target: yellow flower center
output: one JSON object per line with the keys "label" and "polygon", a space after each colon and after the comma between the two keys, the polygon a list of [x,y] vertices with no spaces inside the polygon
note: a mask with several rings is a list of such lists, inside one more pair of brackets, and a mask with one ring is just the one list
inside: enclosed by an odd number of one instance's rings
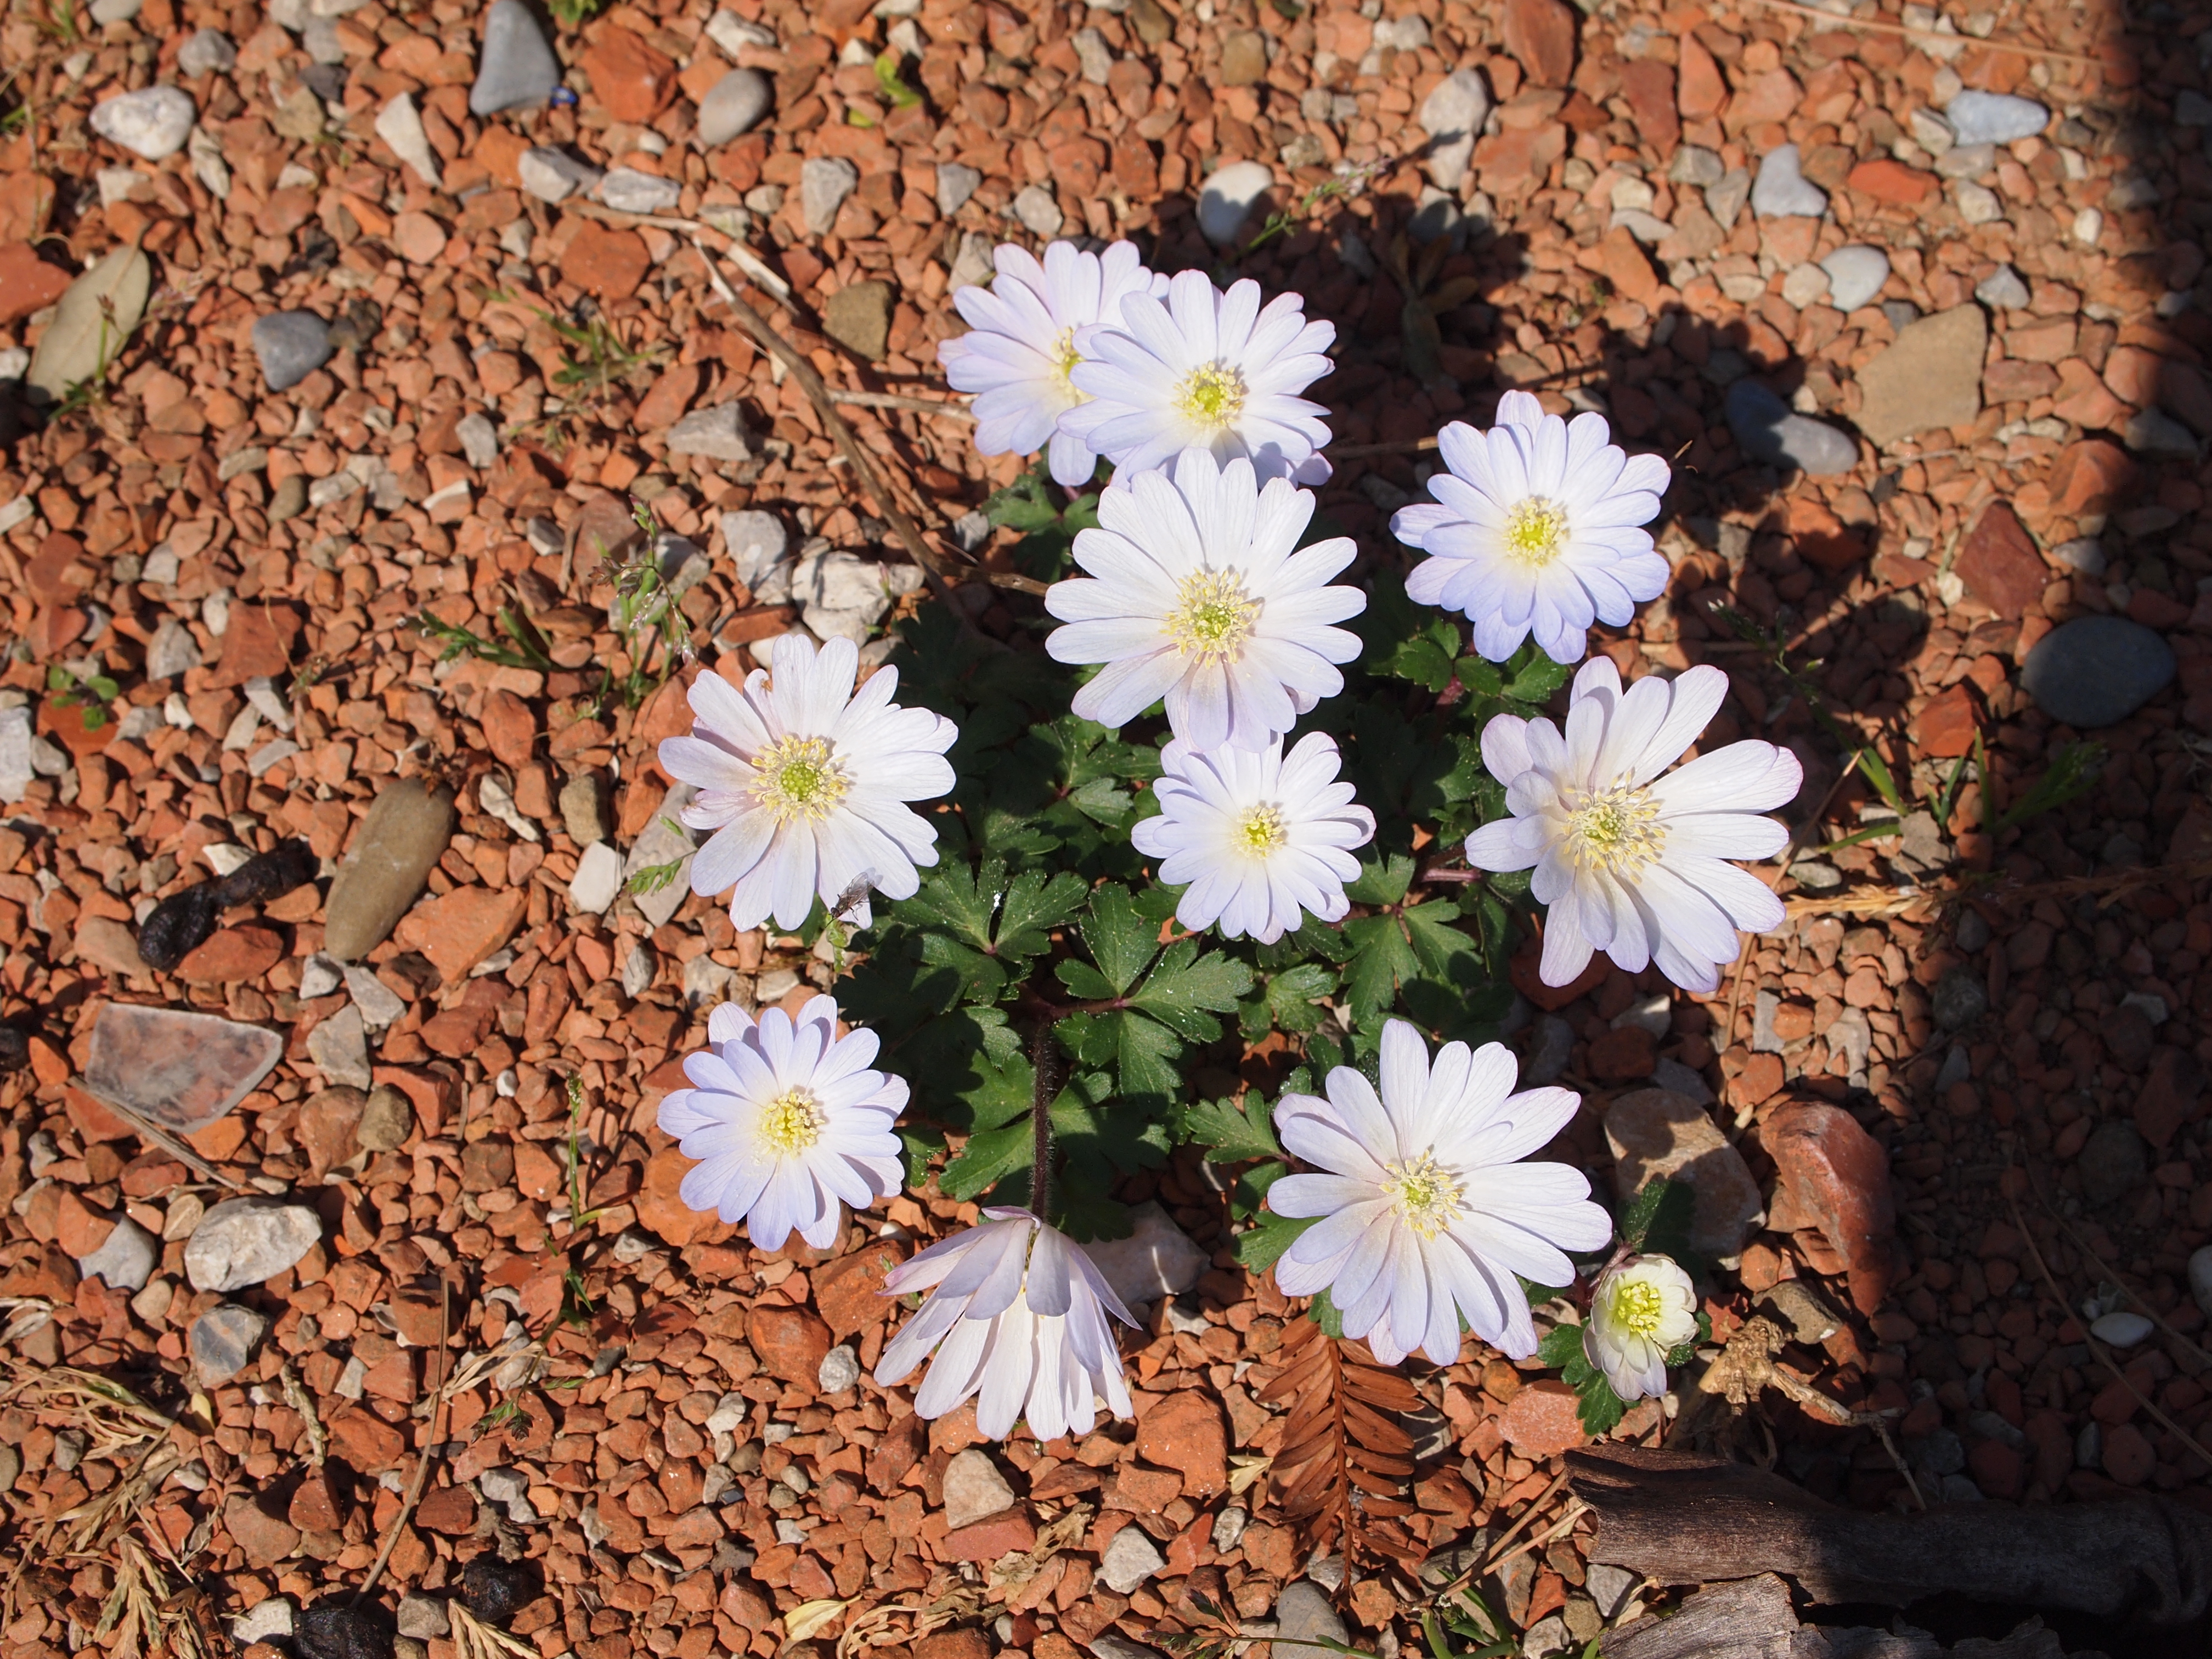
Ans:
{"label": "yellow flower center", "polygon": [[1084,360],[1074,343],[1075,329],[1071,327],[1062,331],[1058,338],[1053,355],[1054,374],[1063,389],[1079,401],[1087,400],[1088,396],[1072,384],[1072,370]]}
{"label": "yellow flower center", "polygon": [[754,763],[757,775],[752,792],[760,804],[785,823],[799,817],[817,822],[826,817],[847,794],[850,784],[828,740],[819,737],[785,736],[762,752]]}
{"label": "yellow flower center", "polygon": [[1236,370],[1215,362],[1194,370],[1185,379],[1176,404],[1182,413],[1195,424],[1218,431],[1234,425],[1241,416],[1248,392],[1243,376]]}
{"label": "yellow flower center", "polygon": [[1510,558],[1539,569],[1553,562],[1565,549],[1569,532],[1567,514],[1563,505],[1543,496],[1529,496],[1515,504],[1507,514],[1504,538],[1506,550]]}
{"label": "yellow flower center", "polygon": [[1645,1340],[1654,1339],[1666,1316],[1665,1304],[1657,1287],[1647,1280],[1623,1279],[1613,1286],[1607,1301],[1610,1322]]}
{"label": "yellow flower center", "polygon": [[1424,1153],[1418,1159],[1401,1161],[1386,1165],[1383,1191],[1402,1222],[1423,1239],[1432,1239],[1446,1230],[1462,1206],[1465,1186],[1451,1170],[1437,1163],[1432,1153]]}
{"label": "yellow flower center", "polygon": [[793,1087],[769,1103],[762,1110],[756,1133],[763,1148],[772,1155],[787,1157],[805,1152],[817,1142],[828,1120],[813,1095],[804,1088]]}
{"label": "yellow flower center", "polygon": [[1609,789],[1588,792],[1568,811],[1566,840],[1569,854],[1579,866],[1618,874],[1632,872],[1658,859],[1666,833],[1658,821],[1659,807],[1648,788],[1624,785]]}
{"label": "yellow flower center", "polygon": [[1246,853],[1255,857],[1264,857],[1285,842],[1287,836],[1282,814],[1278,808],[1270,804],[1254,808],[1237,826],[1237,842]]}
{"label": "yellow flower center", "polygon": [[1203,571],[1183,579],[1180,586],[1178,607],[1168,618],[1167,631],[1183,653],[1206,659],[1232,660],[1238,657],[1261,610],[1261,602],[1248,597],[1234,572]]}

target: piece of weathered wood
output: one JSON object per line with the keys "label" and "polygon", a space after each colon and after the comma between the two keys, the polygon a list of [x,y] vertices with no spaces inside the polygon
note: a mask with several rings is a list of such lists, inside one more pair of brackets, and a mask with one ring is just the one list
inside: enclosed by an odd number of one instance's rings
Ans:
{"label": "piece of weathered wood", "polygon": [[2113,1621],[2117,1628],[2172,1631],[2204,1623],[2212,1609],[2212,1517],[2160,1497],[2059,1506],[2019,1507],[1995,1503],[1953,1505],[1910,1517],[1842,1510],[1757,1468],[1656,1449],[1597,1445],[1567,1454],[1573,1490],[1598,1513],[1590,1559],[1627,1566],[1666,1584],[1704,1583],[1778,1572],[1795,1581],[1814,1603],[1869,1602],[1902,1607],[1945,1592],[2002,1605],[2079,1611]]}
{"label": "piece of weathered wood", "polygon": [[[1800,1625],[1784,1581],[1771,1573],[1711,1586],[1692,1595],[1673,1614],[1644,1618],[1604,1636],[1601,1659],[2067,1659],[2057,1635],[2032,1619],[1997,1642],[1975,1639],[1948,1650],[1923,1632],[1895,1632],[1865,1627],[1832,1628]],[[2102,1654],[2077,1652],[2072,1659],[2106,1659]]]}

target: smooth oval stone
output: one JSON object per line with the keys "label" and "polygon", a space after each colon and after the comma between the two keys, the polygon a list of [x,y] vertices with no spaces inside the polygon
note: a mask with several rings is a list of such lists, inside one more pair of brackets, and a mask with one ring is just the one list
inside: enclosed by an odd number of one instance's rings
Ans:
{"label": "smooth oval stone", "polygon": [[89,119],[95,132],[148,161],[161,161],[184,147],[196,122],[196,107],[191,96],[175,87],[158,86],[124,94],[96,105]]}
{"label": "smooth oval stone", "polygon": [[2172,680],[2178,669],[2173,651],[2160,634],[2128,618],[2112,616],[2088,616],[2070,620],[2049,634],[2032,649],[2021,672],[2021,683],[2039,708],[2052,718],[2084,731],[2112,725],[2130,714]]}
{"label": "smooth oval stone", "polygon": [[252,331],[252,343],[270,390],[284,391],[298,384],[331,357],[333,349],[326,323],[313,313],[304,311],[273,313],[256,319]]}
{"label": "smooth oval stone", "polygon": [[471,92],[469,108],[478,118],[508,109],[541,104],[548,100],[561,82],[561,65],[524,0],[495,0],[488,17],[479,61],[479,73]]}
{"label": "smooth oval stone", "polygon": [[2090,1334],[2116,1348],[2130,1348],[2148,1338],[2155,1328],[2154,1322],[2141,1313],[2124,1309],[2105,1314],[2089,1327]]}
{"label": "smooth oval stone", "polygon": [[326,904],[325,953],[341,963],[356,962],[388,937],[422,890],[429,871],[448,845],[457,819],[450,790],[428,790],[419,779],[407,779],[391,785],[376,798],[331,885]]}
{"label": "smooth oval stone", "polygon": [[696,140],[704,148],[715,148],[750,131],[767,112],[772,100],[772,82],[757,70],[742,67],[731,70],[708,92],[699,106],[696,125]]}
{"label": "smooth oval stone", "polygon": [[1814,476],[1835,476],[1853,471],[1859,459],[1858,445],[1849,434],[1825,422],[1798,414],[1772,390],[1752,380],[1739,380],[1729,387],[1726,402],[1727,420],[1740,446],[1754,459],[1770,465],[1790,465]]}
{"label": "smooth oval stone", "polygon": [[1960,93],[1942,110],[1960,144],[2005,143],[2039,134],[2050,120],[2050,112],[2045,106],[2027,98],[1969,89]]}
{"label": "smooth oval stone", "polygon": [[681,188],[675,181],[628,167],[617,167],[605,174],[593,191],[601,202],[617,211],[642,215],[660,214],[674,209],[680,197]]}
{"label": "smooth oval stone", "polygon": [[1820,262],[1830,282],[1829,302],[1838,310],[1849,313],[1871,302],[1880,294],[1891,269],[1887,257],[1879,249],[1863,245],[1853,245],[1837,249]]}
{"label": "smooth oval stone", "polygon": [[1758,216],[1824,216],[1828,205],[1826,194],[1802,176],[1798,146],[1786,143],[1764,157],[1751,192],[1751,205]]}
{"label": "smooth oval stone", "polygon": [[1237,236],[1255,203],[1274,185],[1273,171],[1262,163],[1247,161],[1231,163],[1218,169],[1203,183],[1196,211],[1201,233],[1217,246],[1225,246]]}

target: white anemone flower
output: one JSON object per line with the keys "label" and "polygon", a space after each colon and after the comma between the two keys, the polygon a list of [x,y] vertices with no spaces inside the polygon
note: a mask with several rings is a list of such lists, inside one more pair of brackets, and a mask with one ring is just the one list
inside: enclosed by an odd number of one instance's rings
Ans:
{"label": "white anemone flower", "polygon": [[755,669],[739,690],[714,672],[701,673],[688,693],[695,720],[692,734],[665,738],[658,753],[664,770],[698,792],[679,814],[684,825],[715,832],[699,850],[690,869],[693,891],[709,896],[732,889],[731,921],[742,933],[772,919],[787,932],[803,925],[815,898],[863,927],[869,923],[868,888],[902,899],[919,890],[918,866],[937,862],[935,828],[903,803],[942,796],[954,785],[954,772],[942,756],[958,735],[955,724],[927,710],[894,704],[896,672],[881,667],[855,692],[859,652],[852,641],[838,637],[817,651],[805,636],[793,631],[775,640],[770,672]]}
{"label": "white anemone flower", "polygon": [[816,1249],[832,1246],[841,1226],[840,1203],[857,1211],[901,1189],[902,1148],[892,1126],[909,1098],[905,1081],[872,1068],[878,1039],[866,1030],[836,1036],[837,1006],[829,995],[809,998],[795,1018],[772,1006],[756,1023],[737,1003],[720,1004],[709,1016],[708,1048],[685,1056],[684,1073],[693,1086],[669,1092],[659,1108],[659,1124],[697,1164],[684,1175],[678,1191],[684,1205],[731,1224],[744,1219],[755,1248],[776,1251],[794,1229]]}
{"label": "white anemone flower", "polygon": [[1547,986],[1571,984],[1599,949],[1627,973],[1654,965],[1679,987],[1706,994],[1717,988],[1719,967],[1738,956],[1737,928],[1756,933],[1781,927],[1785,909],[1765,883],[1725,860],[1770,859],[1787,843],[1785,826],[1762,813],[1793,800],[1802,784],[1802,766],[1791,751],[1756,739],[1734,743],[1661,776],[1707,726],[1729,688],[1727,674],[1714,666],[1692,667],[1671,682],[1651,675],[1623,691],[1616,665],[1601,655],[1587,663],[1575,678],[1565,736],[1548,720],[1498,715],[1486,726],[1481,742],[1486,767],[1504,787],[1510,816],[1482,826],[1466,842],[1469,865],[1490,872],[1533,870],[1532,893],[1548,910],[1539,974]]}
{"label": "white anemone flower", "polygon": [[963,286],[952,301],[972,331],[939,344],[938,355],[953,388],[975,394],[975,444],[981,455],[1027,454],[1047,447],[1054,482],[1073,489],[1091,482],[1097,457],[1084,438],[1056,428],[1060,415],[1086,400],[1069,376],[1083,358],[1078,332],[1092,325],[1117,323],[1126,295],[1164,292],[1167,279],[1146,269],[1135,244],[1120,240],[1098,253],[1079,251],[1072,242],[1056,240],[1046,248],[1042,262],[1018,246],[1002,244],[994,252],[997,276],[991,287]]}
{"label": "white anemone flower", "polygon": [[1497,425],[1483,433],[1463,422],[1448,422],[1438,434],[1438,453],[1448,469],[1428,480],[1434,501],[1401,507],[1390,520],[1394,536],[1429,555],[1407,579],[1410,598],[1464,613],[1472,622],[1474,648],[1486,659],[1504,662],[1532,632],[1539,646],[1561,665],[1580,661],[1593,621],[1620,627],[1632,620],[1635,604],[1662,592],[1670,568],[1643,526],[1656,516],[1671,474],[1666,461],[1653,454],[1630,456],[1610,441],[1608,423],[1596,413],[1581,413],[1571,422],[1546,413],[1533,394],[1515,391],[1501,398]]}
{"label": "white anemone flower", "polygon": [[1367,601],[1358,587],[1325,585],[1353,561],[1357,546],[1346,537],[1297,545],[1314,512],[1314,495],[1277,477],[1261,485],[1251,461],[1237,458],[1223,465],[1206,450],[1191,449],[1176,458],[1171,471],[1141,472],[1109,486],[1099,497],[1099,525],[1076,536],[1073,556],[1089,576],[1054,583],[1044,598],[1047,611],[1066,623],[1048,638],[1048,653],[1060,662],[1107,665],[1073,696],[1073,713],[1112,728],[1122,726],[1163,697],[1174,734],[1193,748],[1262,748],[1344,684],[1337,666],[1359,654],[1358,636],[1328,625],[1360,613]]}
{"label": "white anemone flower", "polygon": [[985,1221],[927,1249],[887,1273],[884,1291],[891,1295],[926,1288],[931,1294],[883,1352],[874,1378],[885,1388],[900,1382],[933,1354],[915,1399],[915,1411],[926,1419],[939,1417],[975,1396],[978,1430],[989,1439],[1005,1439],[1022,1418],[1040,1442],[1091,1431],[1101,1395],[1114,1416],[1127,1419],[1133,1413],[1109,1315],[1133,1326],[1136,1322],[1085,1251],[1026,1209],[985,1208]]}
{"label": "white anemone flower", "polygon": [[1386,1022],[1380,1048],[1380,1093],[1358,1070],[1336,1066],[1327,1078],[1328,1098],[1286,1094],[1276,1109],[1275,1128],[1285,1149],[1328,1173],[1287,1175],[1270,1187],[1267,1202],[1279,1215],[1323,1218],[1293,1242],[1274,1267],[1279,1289],[1293,1296],[1328,1291],[1347,1336],[1366,1339],[1379,1361],[1393,1365],[1418,1348],[1440,1366],[1460,1357],[1462,1317],[1480,1338],[1517,1358],[1538,1346],[1525,1294],[1514,1275],[1548,1286],[1571,1284],[1575,1269],[1563,1251],[1595,1251],[1609,1241],[1613,1224],[1581,1172],[1560,1163],[1527,1160],[1572,1119],[1579,1097],[1558,1086],[1513,1092],[1518,1062],[1502,1044],[1446,1043],[1431,1062],[1425,1040],[1408,1023]]}
{"label": "white anemone flower", "polygon": [[1218,924],[1224,938],[1249,937],[1270,944],[1300,925],[1304,913],[1334,924],[1349,909],[1343,884],[1356,878],[1360,866],[1350,850],[1370,841],[1376,826],[1372,811],[1354,803],[1353,786],[1338,780],[1341,757],[1333,738],[1316,732],[1306,736],[1285,757],[1279,738],[1261,751],[1228,748],[1201,753],[1176,740],[1163,748],[1164,775],[1152,786],[1164,811],[1133,825],[1130,839],[1139,851],[1159,860],[1158,880],[1171,886],[1189,884],[1176,910],[1178,921],[1194,932]]}
{"label": "white anemone flower", "polygon": [[1185,448],[1205,448],[1221,460],[1249,457],[1261,475],[1316,486],[1329,478],[1333,468],[1317,452],[1330,440],[1324,406],[1297,395],[1333,369],[1327,351],[1335,338],[1333,323],[1305,320],[1300,295],[1283,294],[1262,307],[1259,283],[1244,278],[1219,291],[1201,271],[1182,271],[1170,280],[1164,301],[1148,294],[1131,294],[1123,301],[1120,320],[1078,332],[1080,357],[1069,378],[1091,399],[1062,413],[1059,426],[1114,463],[1117,478],[1164,466]]}
{"label": "white anemone flower", "polygon": [[1585,1358],[1604,1374],[1617,1395],[1625,1401],[1663,1395],[1668,1387],[1667,1356],[1698,1334],[1698,1299],[1689,1274],[1668,1256],[1630,1257],[1606,1270],[1598,1279],[1583,1336]]}

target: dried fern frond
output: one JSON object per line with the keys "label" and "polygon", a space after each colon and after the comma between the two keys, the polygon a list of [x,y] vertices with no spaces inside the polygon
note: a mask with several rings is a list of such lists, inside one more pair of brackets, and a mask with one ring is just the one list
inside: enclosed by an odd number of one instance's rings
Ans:
{"label": "dried fern frond", "polygon": [[1258,1389],[1261,1401],[1284,1406],[1287,1419],[1271,1474],[1279,1506],[1289,1519],[1302,1525],[1308,1548],[1321,1548],[1341,1536],[1348,1560],[1415,1566],[1425,1557],[1425,1547],[1394,1522],[1416,1508],[1404,1498],[1405,1484],[1414,1472],[1413,1439],[1396,1415],[1420,1409],[1420,1398],[1405,1376],[1377,1364],[1364,1344],[1330,1339],[1308,1317],[1287,1326],[1277,1354],[1281,1368]]}

